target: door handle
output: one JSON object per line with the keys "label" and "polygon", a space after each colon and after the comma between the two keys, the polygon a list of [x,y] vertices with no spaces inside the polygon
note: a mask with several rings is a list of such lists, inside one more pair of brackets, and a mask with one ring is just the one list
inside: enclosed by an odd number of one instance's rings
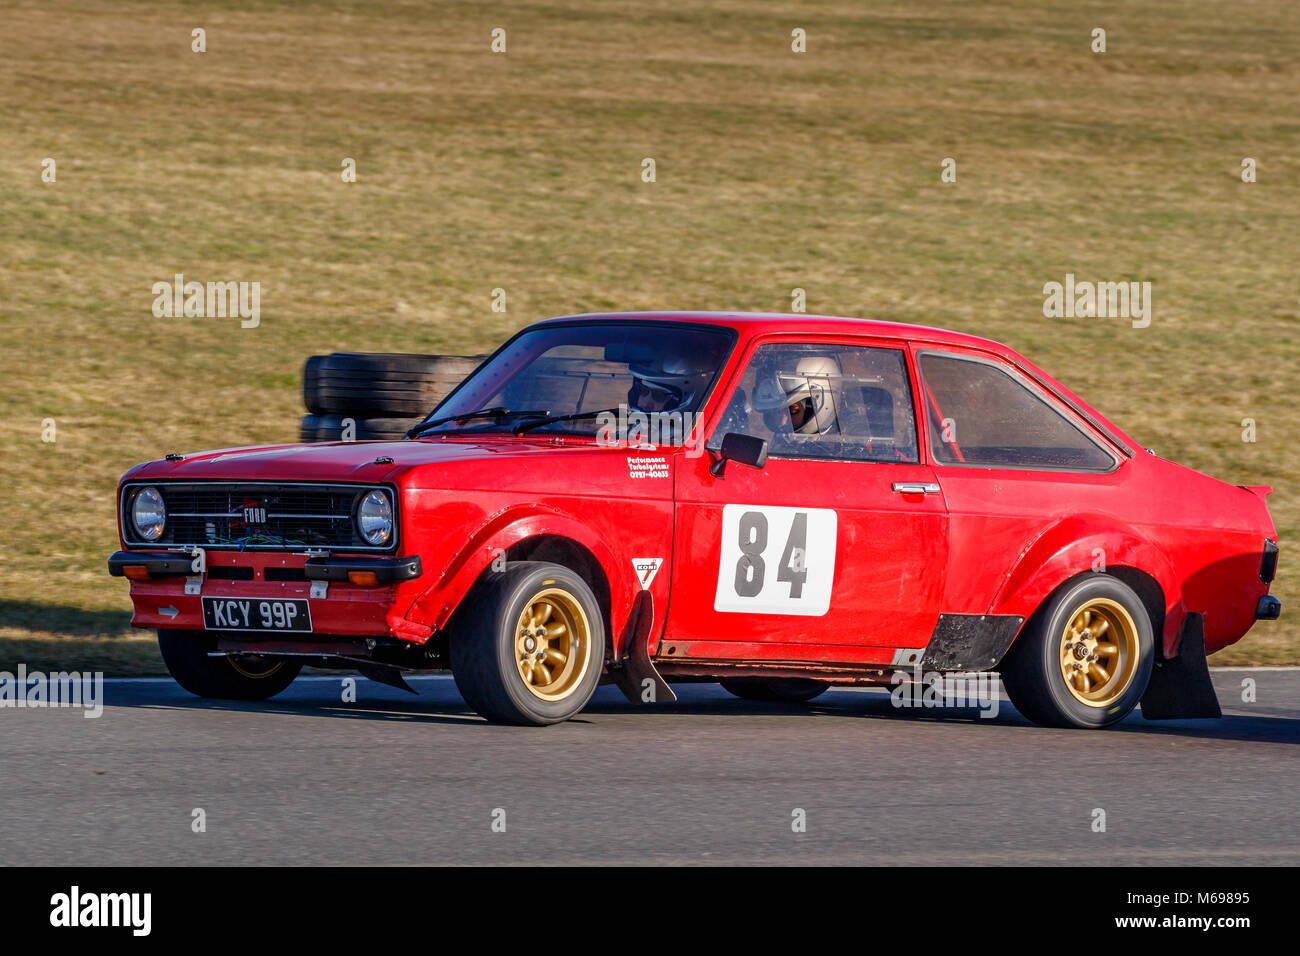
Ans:
{"label": "door handle", "polygon": [[896,482],[892,484],[892,490],[897,493],[904,494],[920,495],[937,494],[940,492],[940,486],[936,483],[908,482]]}

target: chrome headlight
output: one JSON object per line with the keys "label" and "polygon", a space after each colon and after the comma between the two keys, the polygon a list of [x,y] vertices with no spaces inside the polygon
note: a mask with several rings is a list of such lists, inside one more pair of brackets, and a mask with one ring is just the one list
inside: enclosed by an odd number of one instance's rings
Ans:
{"label": "chrome headlight", "polygon": [[163,536],[166,520],[166,507],[162,496],[157,488],[150,486],[142,489],[136,493],[131,506],[131,517],[135,532],[142,539],[148,541],[157,541]]}
{"label": "chrome headlight", "polygon": [[356,524],[361,537],[369,544],[376,547],[388,545],[393,539],[393,508],[389,494],[383,490],[376,489],[369,492],[361,498],[356,511]]}

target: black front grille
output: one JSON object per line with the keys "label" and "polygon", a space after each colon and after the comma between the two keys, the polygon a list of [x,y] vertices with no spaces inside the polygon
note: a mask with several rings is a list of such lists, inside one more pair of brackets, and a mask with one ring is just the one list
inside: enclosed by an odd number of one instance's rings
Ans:
{"label": "black front grille", "polygon": [[[191,546],[239,550],[344,549],[362,551],[389,551],[396,543],[381,547],[371,546],[358,534],[353,517],[358,499],[377,486],[309,484],[207,483],[164,483],[135,483],[122,489],[122,523],[129,544],[143,546]],[[130,517],[134,494],[148,485],[157,488],[165,501],[167,520],[161,540],[144,542],[136,533]]]}

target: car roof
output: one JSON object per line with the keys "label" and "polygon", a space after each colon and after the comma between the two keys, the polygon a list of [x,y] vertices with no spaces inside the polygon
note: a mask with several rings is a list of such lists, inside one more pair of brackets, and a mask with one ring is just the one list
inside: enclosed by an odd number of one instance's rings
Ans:
{"label": "car roof", "polygon": [[713,311],[638,311],[576,314],[543,320],[530,327],[579,321],[659,321],[707,324],[732,328],[744,337],[783,332],[802,334],[853,334],[923,343],[969,347],[997,355],[1028,372],[1087,418],[1124,452],[1131,455],[1137,443],[1079,396],[1013,349],[996,341],[960,332],[925,326],[848,317],[803,314]]}
{"label": "car roof", "polygon": [[637,311],[575,314],[543,320],[539,325],[577,321],[605,320],[616,321],[664,321],[720,325],[753,335],[777,332],[790,332],[808,334],[846,334],[867,335],[879,338],[919,341],[976,347],[1010,357],[1019,355],[1001,343],[965,333],[926,326],[849,317],[805,314],[711,311]]}

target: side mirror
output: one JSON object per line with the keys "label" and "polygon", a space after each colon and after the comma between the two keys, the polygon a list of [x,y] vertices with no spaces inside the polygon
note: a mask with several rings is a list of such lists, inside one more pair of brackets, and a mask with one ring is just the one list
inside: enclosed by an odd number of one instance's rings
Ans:
{"label": "side mirror", "polygon": [[768,445],[767,440],[740,433],[727,433],[723,438],[717,458],[710,466],[710,473],[715,477],[723,477],[726,463],[730,460],[756,468],[762,468],[766,460]]}

